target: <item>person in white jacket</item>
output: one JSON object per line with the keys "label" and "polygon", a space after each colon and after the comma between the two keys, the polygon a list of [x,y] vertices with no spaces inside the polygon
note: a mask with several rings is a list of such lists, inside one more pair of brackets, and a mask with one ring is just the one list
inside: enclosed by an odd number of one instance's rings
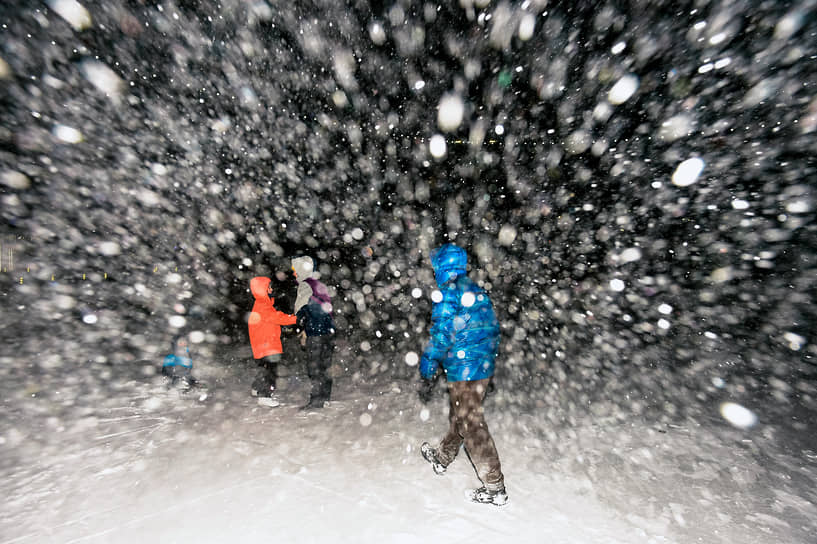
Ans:
{"label": "person in white jacket", "polygon": [[307,351],[307,371],[312,383],[309,402],[304,409],[321,408],[331,399],[332,379],[329,374],[335,346],[335,327],[332,315],[331,299],[327,287],[314,276],[314,262],[311,257],[305,256],[292,259],[292,269],[298,282],[298,289],[294,309],[297,319],[297,328],[301,337],[301,342]]}

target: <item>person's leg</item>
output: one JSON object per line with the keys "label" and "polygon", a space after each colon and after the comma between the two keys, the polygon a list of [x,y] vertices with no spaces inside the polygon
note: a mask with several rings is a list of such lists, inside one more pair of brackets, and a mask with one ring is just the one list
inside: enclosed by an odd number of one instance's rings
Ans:
{"label": "person's leg", "polygon": [[278,365],[281,359],[282,358],[280,354],[274,354],[266,357],[267,380],[269,384],[269,389],[271,392],[275,390],[277,384],[278,372]]}
{"label": "person's leg", "polygon": [[321,346],[319,340],[320,337],[307,337],[306,343],[307,359],[306,363],[307,373],[310,379],[311,385],[310,397],[308,406],[313,406],[317,404],[320,398],[321,383]]}
{"label": "person's leg", "polygon": [[462,437],[465,448],[474,466],[478,476],[489,492],[504,491],[504,479],[497,450],[484,418],[483,402],[487,389],[489,379],[466,382],[454,382],[461,404],[460,408],[462,416],[457,418],[458,434]]}
{"label": "person's leg", "polygon": [[263,366],[263,359],[254,359],[254,362],[257,367],[257,370],[251,386],[253,396],[258,396],[263,395],[264,391],[264,382],[263,380],[265,373]]}
{"label": "person's leg", "polygon": [[162,374],[166,379],[166,383],[168,387],[176,385],[178,378],[176,375],[176,365],[164,365],[162,368]]}
{"label": "person's leg", "polygon": [[195,381],[192,376],[192,367],[181,366],[177,367],[178,371],[179,379],[183,386],[187,387],[191,387],[195,385]]}
{"label": "person's leg", "polygon": [[307,367],[307,371],[312,384],[309,403],[310,406],[322,406],[323,402],[330,400],[332,385],[332,381],[328,372],[331,363],[334,346],[334,338],[328,336],[318,336],[308,337],[307,342],[307,350],[308,354]]}
{"label": "person's leg", "polygon": [[321,346],[320,365],[320,398],[326,401],[330,400],[333,382],[329,372],[332,364],[334,349],[334,338],[332,334],[320,337]]}
{"label": "person's leg", "polygon": [[272,368],[272,364],[268,356],[260,359],[256,359],[256,364],[258,365],[259,369],[253,382],[252,388],[256,395],[262,397],[269,397],[272,392],[272,388],[275,382],[274,368]]}
{"label": "person's leg", "polygon": [[449,429],[436,451],[436,455],[438,462],[445,466],[449,465],[456,457],[463,442],[463,438],[459,433],[459,419],[465,415],[462,409],[463,405],[461,397],[462,387],[454,387],[458,382],[448,382],[449,398]]}

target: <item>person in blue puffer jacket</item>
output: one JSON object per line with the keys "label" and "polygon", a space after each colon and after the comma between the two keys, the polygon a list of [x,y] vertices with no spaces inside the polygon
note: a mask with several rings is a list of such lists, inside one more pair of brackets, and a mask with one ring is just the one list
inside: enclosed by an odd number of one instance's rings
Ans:
{"label": "person in blue puffer jacket", "polygon": [[171,345],[171,352],[164,357],[161,374],[168,379],[168,385],[176,386],[180,385],[183,389],[187,389],[198,384],[198,382],[192,375],[193,360],[188,345],[187,338],[183,335],[177,335],[173,337]]}
{"label": "person in blue puffer jacket", "polygon": [[486,291],[467,276],[467,256],[465,250],[454,244],[446,244],[432,251],[430,256],[439,290],[433,293],[432,321],[430,329],[430,340],[420,360],[420,373],[424,382],[419,394],[422,402],[428,402],[434,378],[441,364],[447,380],[450,403],[448,432],[436,449],[425,442],[421,447],[422,456],[431,463],[436,473],[442,474],[454,459],[463,444],[483,485],[470,494],[470,498],[477,502],[502,505],[508,500],[497,450],[484,418],[483,401],[493,375],[499,343],[499,327],[491,301]]}

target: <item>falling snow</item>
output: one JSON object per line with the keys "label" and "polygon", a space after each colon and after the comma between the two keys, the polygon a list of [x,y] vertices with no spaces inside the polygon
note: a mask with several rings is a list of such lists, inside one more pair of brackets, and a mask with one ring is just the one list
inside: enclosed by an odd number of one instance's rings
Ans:
{"label": "falling snow", "polygon": [[[661,2],[466,1],[443,3],[215,1],[109,2],[7,1],[0,39],[0,293],[2,309],[0,468],[6,502],[0,526],[1,541],[242,541],[274,536],[282,541],[403,542],[466,539],[524,542],[811,543],[817,530],[817,466],[816,227],[817,25],[812,1],[710,3],[669,9]],[[438,440],[447,426],[448,398],[441,382],[428,406],[417,400],[418,363],[429,334],[432,306],[442,298],[429,263],[429,251],[446,241],[460,244],[469,254],[469,276],[490,295],[502,328],[494,392],[486,399],[486,416],[500,453],[511,503],[489,510],[463,502],[462,490],[477,484],[465,455],[437,478],[416,451],[423,440]],[[337,331],[333,399],[322,413],[299,412],[308,390],[305,352],[286,334],[280,407],[260,406],[249,394],[253,368],[246,330],[250,277],[287,274],[294,256],[310,255],[330,292]],[[186,394],[165,388],[158,371],[175,335],[188,338],[196,375],[207,387]],[[458,302],[469,309],[473,292]]]}

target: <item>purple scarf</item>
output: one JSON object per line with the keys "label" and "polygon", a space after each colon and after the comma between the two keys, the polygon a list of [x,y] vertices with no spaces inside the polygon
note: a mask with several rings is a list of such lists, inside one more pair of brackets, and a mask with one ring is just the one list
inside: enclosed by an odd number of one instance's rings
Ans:
{"label": "purple scarf", "polygon": [[332,316],[331,307],[332,309],[331,298],[325,285],[317,279],[312,278],[308,278],[304,281],[311,287],[313,293],[311,298],[320,305],[326,312],[326,307],[330,309],[327,313]]}

